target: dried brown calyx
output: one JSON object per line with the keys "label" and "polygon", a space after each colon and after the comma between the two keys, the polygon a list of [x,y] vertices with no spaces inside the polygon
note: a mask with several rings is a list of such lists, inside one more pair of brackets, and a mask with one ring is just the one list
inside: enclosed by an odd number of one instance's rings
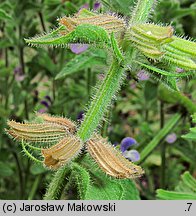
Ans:
{"label": "dried brown calyx", "polygon": [[42,153],[44,157],[44,164],[51,169],[56,169],[72,160],[72,159],[78,155],[82,147],[82,143],[77,137],[73,136],[68,136],[64,138],[61,141],[55,145],[51,147],[46,149],[42,149]]}
{"label": "dried brown calyx", "polygon": [[64,165],[68,163],[79,154],[83,146],[86,145],[87,146],[87,150],[103,171],[107,174],[116,178],[135,178],[140,176],[143,174],[143,170],[138,166],[130,162],[126,159],[105,139],[99,135],[95,134],[91,139],[84,143],[80,139],[75,133],[76,131],[76,125],[70,120],[66,118],[57,117],[51,116],[47,114],[37,114],[43,121],[43,123],[18,123],[14,121],[8,121],[9,128],[7,131],[9,135],[18,140],[27,142],[26,146],[34,147],[28,144],[30,142],[44,144],[50,144],[50,147],[45,148],[43,144],[41,148],[37,148],[44,158],[41,162],[47,167],[51,169],[55,170]]}
{"label": "dried brown calyx", "polygon": [[75,29],[78,25],[85,24],[89,24],[99,26],[105,29],[108,33],[117,32],[123,32],[126,26],[125,21],[122,19],[114,15],[104,14],[97,14],[90,12],[85,9],[81,10],[75,16],[71,17],[62,17],[62,18],[58,20],[60,24],[65,25],[69,32]]}
{"label": "dried brown calyx", "polygon": [[140,176],[144,173],[141,167],[134,164],[130,162],[122,156],[120,152],[119,152],[109,143],[103,138],[99,135],[95,135],[94,137],[87,142],[87,147],[90,154],[94,159],[102,170],[107,174],[114,177],[123,179],[124,178],[135,178]]}

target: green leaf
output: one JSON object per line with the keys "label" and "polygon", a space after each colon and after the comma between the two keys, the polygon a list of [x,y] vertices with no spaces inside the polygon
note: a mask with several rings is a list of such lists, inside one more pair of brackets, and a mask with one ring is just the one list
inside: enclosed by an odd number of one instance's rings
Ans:
{"label": "green leaf", "polygon": [[144,92],[144,96],[147,103],[151,101],[156,98],[157,92],[157,85],[154,83],[150,81],[148,81],[145,83]]}
{"label": "green leaf", "polygon": [[196,200],[196,194],[182,193],[180,192],[168,191],[161,189],[159,189],[155,192],[157,192],[157,196],[159,199],[170,200]]}
{"label": "green leaf", "polygon": [[88,172],[82,167],[76,163],[72,163],[71,168],[72,169],[70,179],[69,177],[69,182],[71,186],[75,185],[76,186],[79,197],[79,198],[83,200],[86,199],[86,195],[88,192],[90,188],[90,177]]}
{"label": "green leaf", "polygon": [[141,151],[140,156],[140,163],[153,151],[160,142],[173,128],[177,123],[181,117],[181,115],[177,113],[178,114],[176,114],[170,118],[163,128],[155,135],[151,142],[147,144],[143,150]]}
{"label": "green leaf", "polygon": [[158,68],[151,65],[149,65],[136,61],[134,61],[143,67],[157,73],[161,75],[172,77],[185,77],[193,75],[195,75],[195,73],[191,71],[179,73],[171,72],[166,71]]}
{"label": "green leaf", "polygon": [[0,176],[3,177],[7,177],[13,175],[14,173],[11,167],[6,163],[0,161]]}
{"label": "green leaf", "polygon": [[196,133],[189,132],[188,134],[182,136],[182,138],[194,140],[196,140]]}
{"label": "green leaf", "polygon": [[106,31],[101,27],[93,25],[87,24],[81,24],[76,27],[73,31],[69,32],[68,31],[65,27],[66,26],[61,26],[55,30],[47,34],[39,36],[29,39],[25,39],[26,43],[33,46],[34,45],[48,45],[57,46],[59,45],[64,46],[68,44],[69,43],[84,43],[97,45],[97,46],[105,44],[110,44],[109,37]]}
{"label": "green leaf", "polygon": [[139,192],[133,180],[127,179],[123,179],[125,180],[118,180],[116,181],[120,181],[121,184],[124,190],[124,193],[123,200],[140,200]]}
{"label": "green leaf", "polygon": [[0,21],[2,18],[2,20],[6,19],[11,20],[12,19],[10,15],[6,13],[7,12],[2,9],[0,9]]}
{"label": "green leaf", "polygon": [[117,40],[116,40],[113,32],[112,31],[111,38],[111,45],[114,53],[119,62],[119,63],[124,60],[123,55],[120,50],[118,44]]}
{"label": "green leaf", "polygon": [[186,96],[184,95],[180,92],[172,92],[166,88],[162,85],[161,84],[158,90],[158,96],[160,100],[166,103],[179,104],[184,107],[185,107],[188,112],[192,114],[196,112],[196,108],[195,103]]}
{"label": "green leaf", "polygon": [[139,194],[139,192],[135,185],[135,184],[132,180],[128,179],[117,179],[109,177],[98,168],[97,164],[95,164],[89,156],[88,154],[82,159],[81,163],[89,172],[91,180],[91,184],[86,194],[86,195],[85,199],[90,200],[138,200],[140,199]]}
{"label": "green leaf", "polygon": [[47,171],[46,168],[44,168],[42,164],[35,163],[31,166],[30,170],[33,175],[38,175],[46,172]]}
{"label": "green leaf", "polygon": [[182,181],[191,189],[196,192],[196,178],[195,180],[187,170],[181,177],[182,177]]}
{"label": "green leaf", "polygon": [[[196,140],[196,127],[192,128],[190,128],[190,132],[188,134],[180,136],[185,139]],[[196,114],[195,112],[193,116],[192,114],[193,122],[194,123],[196,123],[196,119],[195,118]]]}
{"label": "green leaf", "polygon": [[181,174],[181,180],[177,186],[176,185],[175,191],[169,191],[161,189],[159,189],[156,191],[157,195],[158,198],[168,200],[196,200],[196,179],[193,178],[190,174],[190,173],[186,171],[182,176]]}
{"label": "green leaf", "polygon": [[63,68],[57,75],[55,79],[60,79],[72,74],[73,74],[85,69],[90,68],[95,65],[107,64],[106,63],[106,56],[104,51],[96,49],[97,50],[93,50],[91,49],[79,55],[76,55],[75,58],[71,59]]}

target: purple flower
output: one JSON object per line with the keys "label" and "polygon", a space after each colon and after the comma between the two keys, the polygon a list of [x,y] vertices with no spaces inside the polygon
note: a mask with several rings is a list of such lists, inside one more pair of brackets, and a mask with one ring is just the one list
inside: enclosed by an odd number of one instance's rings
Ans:
{"label": "purple flower", "polygon": [[70,48],[73,53],[78,54],[79,54],[87,50],[89,46],[88,44],[81,44],[78,43],[74,44],[70,44]]}
{"label": "purple flower", "polygon": [[39,102],[47,108],[49,108],[49,105],[47,101],[43,100],[41,100],[43,101]]}
{"label": "purple flower", "polygon": [[89,4],[88,3],[84,4],[83,6],[81,6],[80,10],[84,8],[87,9],[89,9]]}
{"label": "purple flower", "polygon": [[180,68],[176,68],[176,72],[179,73],[185,72],[184,71],[184,69]]}
{"label": "purple flower", "polygon": [[[97,10],[100,9],[101,5],[101,3],[97,1],[96,1],[93,6],[93,10]],[[84,4],[83,6],[81,6],[80,10],[84,8],[87,9],[91,8],[90,7],[88,3]]]}
{"label": "purple flower", "polygon": [[167,143],[171,144],[175,142],[177,139],[177,137],[175,133],[170,133],[172,134],[167,135],[166,139],[165,139]]}
{"label": "purple flower", "polygon": [[101,3],[97,1],[94,3],[94,5],[93,9],[96,10],[100,9],[101,5]]}
{"label": "purple flower", "polygon": [[149,79],[150,75],[145,72],[147,71],[143,70],[141,70],[137,73],[137,77],[140,81],[144,81]]}
{"label": "purple flower", "polygon": [[137,88],[136,87],[136,83],[134,82],[133,82],[130,84],[130,88],[133,89]]}
{"label": "purple flower", "polygon": [[124,157],[128,159],[133,162],[139,161],[140,159],[140,155],[138,151],[136,150],[129,150],[131,151],[127,151],[123,152]]}
{"label": "purple flower", "polygon": [[121,142],[121,144],[120,148],[122,152],[124,152],[131,146],[136,144],[137,143],[136,140],[131,137],[128,137],[124,138]]}
{"label": "purple flower", "polygon": [[14,72],[15,80],[20,82],[24,80],[25,76],[23,72],[21,67],[16,67],[14,70]]}
{"label": "purple flower", "polygon": [[47,109],[43,109],[45,108],[38,110],[39,113],[43,113],[47,112]]}
{"label": "purple flower", "polygon": [[50,96],[48,95],[45,96],[45,97],[50,103],[51,105],[52,101],[52,100]]}
{"label": "purple flower", "polygon": [[80,111],[77,116],[77,120],[80,121],[82,121],[84,117],[84,111]]}

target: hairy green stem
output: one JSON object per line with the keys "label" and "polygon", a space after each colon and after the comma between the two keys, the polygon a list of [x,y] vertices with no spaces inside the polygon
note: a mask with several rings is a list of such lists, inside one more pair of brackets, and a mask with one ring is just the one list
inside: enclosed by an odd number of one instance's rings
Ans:
{"label": "hairy green stem", "polygon": [[152,9],[155,2],[155,0],[138,0],[137,4],[134,9],[131,15],[132,18],[131,19],[129,23],[130,25],[140,22],[146,22]]}
{"label": "hairy green stem", "polygon": [[66,180],[65,176],[70,172],[69,168],[67,166],[63,166],[65,167],[60,168],[55,174],[50,184],[49,185],[47,192],[44,197],[44,200],[53,200],[58,199],[61,195],[61,193],[65,184]]}
{"label": "hairy green stem", "polygon": [[123,71],[119,64],[117,60],[114,60],[110,69],[105,79],[102,83],[95,96],[91,103],[87,113],[84,119],[78,132],[78,135],[81,139],[84,142],[89,139],[92,134],[97,127],[101,119],[102,119],[108,105],[111,103],[112,99],[119,88],[123,74]]}

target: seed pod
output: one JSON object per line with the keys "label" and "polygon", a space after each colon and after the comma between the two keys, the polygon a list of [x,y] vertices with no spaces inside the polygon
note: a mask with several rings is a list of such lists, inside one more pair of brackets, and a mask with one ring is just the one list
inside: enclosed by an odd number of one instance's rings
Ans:
{"label": "seed pod", "polygon": [[64,25],[70,31],[71,31],[77,26],[83,24],[89,24],[102,27],[103,28],[109,33],[116,32],[123,32],[125,29],[126,25],[124,20],[117,17],[113,15],[106,14],[102,14],[96,15],[98,14],[89,13],[86,9],[82,9],[79,14],[77,14],[73,17],[62,17],[62,18],[58,20],[60,24]]}
{"label": "seed pod", "polygon": [[82,147],[82,142],[76,137],[71,135],[64,138],[58,143],[49,148],[45,149],[42,149],[42,153],[44,157],[44,164],[51,169],[57,169],[61,166],[67,163],[79,154],[80,150]]}
{"label": "seed pod", "polygon": [[51,123],[57,124],[65,127],[70,133],[74,133],[76,130],[76,125],[70,120],[66,118],[58,117],[51,116],[47,114],[38,114],[37,112],[37,115],[41,117],[44,121]]}
{"label": "seed pod", "polygon": [[22,140],[32,142],[39,142],[46,143],[59,141],[59,139],[61,139],[66,136],[69,132],[67,130],[65,126],[59,124],[53,123],[44,123],[40,124],[32,123],[20,123],[13,121],[8,121],[8,123],[7,123],[10,128],[11,129],[6,130],[9,135],[18,140]]}
{"label": "seed pod", "polygon": [[126,178],[135,178],[140,176],[144,173],[141,167],[133,164],[126,159],[115,149],[103,138],[101,136],[95,135],[94,137],[87,142],[87,147],[90,154],[98,164],[101,169],[107,174],[114,177],[123,179]]}

